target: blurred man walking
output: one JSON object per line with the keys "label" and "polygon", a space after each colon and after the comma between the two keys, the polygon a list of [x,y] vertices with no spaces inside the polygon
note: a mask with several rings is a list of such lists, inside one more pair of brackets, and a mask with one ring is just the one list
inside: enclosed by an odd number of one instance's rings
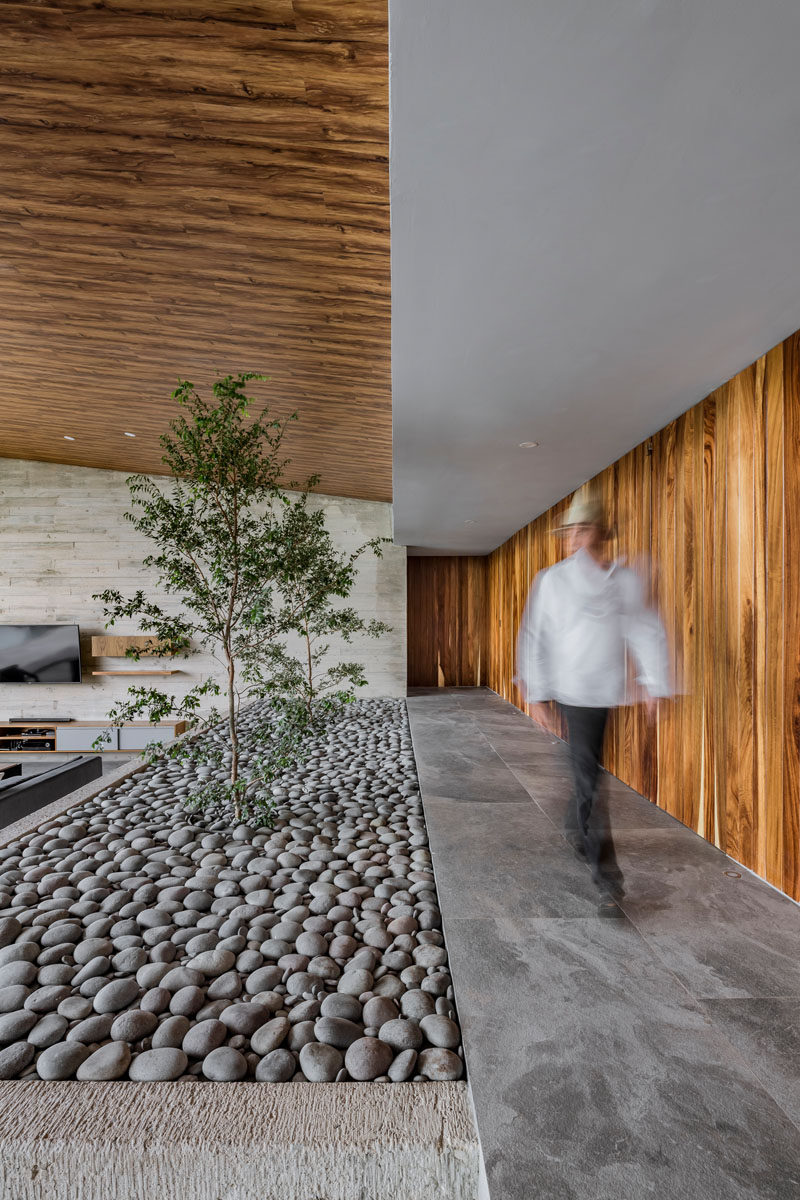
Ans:
{"label": "blurred man walking", "polygon": [[601,503],[585,489],[575,494],[563,524],[555,531],[567,537],[569,557],[536,576],[522,616],[517,647],[517,682],[527,702],[534,706],[534,719],[546,724],[548,700],[558,702],[568,728],[574,790],[565,817],[565,834],[579,856],[586,859],[601,894],[601,912],[616,908],[614,902],[624,896],[623,877],[616,860],[612,836],[605,814],[596,803],[600,759],[609,709],[629,702],[628,665],[632,656],[649,718],[654,720],[659,699],[671,694],[665,632],[656,614],[645,606],[642,585],[636,573],[607,558],[608,530]]}

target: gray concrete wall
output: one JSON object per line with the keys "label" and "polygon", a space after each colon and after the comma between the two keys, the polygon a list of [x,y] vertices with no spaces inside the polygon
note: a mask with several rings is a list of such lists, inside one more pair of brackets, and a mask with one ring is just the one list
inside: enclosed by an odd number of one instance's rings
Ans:
{"label": "gray concrete wall", "polygon": [[[35,716],[66,715],[85,720],[103,717],[131,683],[163,683],[169,691],[180,696],[201,677],[222,676],[221,666],[202,651],[175,663],[184,673],[163,680],[143,678],[130,681],[117,677],[92,678],[91,669],[136,668],[134,663],[123,660],[91,660],[90,635],[103,633],[102,605],[91,596],[112,585],[126,594],[150,585],[140,563],[151,547],[123,517],[130,504],[124,473],[0,458],[0,623],[78,623],[81,629],[84,682],[79,685],[3,685],[0,719],[19,714]],[[364,556],[351,602],[364,617],[381,619],[392,625],[392,632],[379,639],[355,639],[351,645],[331,643],[331,661],[341,658],[365,663],[368,682],[361,695],[405,696],[406,672],[406,629],[405,548],[387,545],[382,559]],[[348,551],[374,536],[392,536],[392,510],[390,504],[316,495],[310,502],[325,509],[327,525],[340,549]],[[114,626],[112,633],[137,633],[136,624]]]}

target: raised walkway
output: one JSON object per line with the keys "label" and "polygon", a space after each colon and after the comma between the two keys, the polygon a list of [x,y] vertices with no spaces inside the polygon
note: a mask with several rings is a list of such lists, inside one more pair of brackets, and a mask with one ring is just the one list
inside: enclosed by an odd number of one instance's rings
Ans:
{"label": "raised walkway", "polygon": [[565,747],[487,689],[445,689],[411,692],[408,709],[491,1200],[798,1200],[800,1188],[800,908],[618,781],[607,776],[611,822],[627,890],[619,920],[601,918],[587,869],[573,854],[561,834],[563,806],[569,787]]}

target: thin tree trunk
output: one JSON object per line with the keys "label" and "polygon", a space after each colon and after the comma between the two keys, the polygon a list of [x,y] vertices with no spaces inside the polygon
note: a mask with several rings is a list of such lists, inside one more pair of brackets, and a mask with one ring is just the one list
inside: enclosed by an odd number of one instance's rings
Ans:
{"label": "thin tree trunk", "polygon": [[[228,663],[228,712],[229,730],[232,752],[230,781],[233,786],[238,781],[239,749],[237,729],[234,686],[235,678],[235,664],[231,655],[227,651]],[[241,804],[237,793],[234,793],[234,813],[237,821],[241,820]]]}
{"label": "thin tree trunk", "polygon": [[310,723],[313,718],[313,669],[311,645],[311,641],[308,628],[308,621],[305,619],[304,624],[307,653],[308,689],[306,704],[309,720]]}
{"label": "thin tree trunk", "polygon": [[[230,589],[227,619],[225,631],[226,643],[226,652],[228,659],[228,681],[229,725],[232,751],[231,772],[231,784],[236,785],[238,777],[239,748],[237,730],[235,693],[234,689],[235,673],[235,664],[231,648],[231,641],[235,606],[238,593],[239,573],[239,544],[237,476],[234,470],[233,487],[233,508],[231,533],[234,553],[234,570]],[[237,821],[242,820],[242,807],[237,789],[234,793],[234,814]]]}

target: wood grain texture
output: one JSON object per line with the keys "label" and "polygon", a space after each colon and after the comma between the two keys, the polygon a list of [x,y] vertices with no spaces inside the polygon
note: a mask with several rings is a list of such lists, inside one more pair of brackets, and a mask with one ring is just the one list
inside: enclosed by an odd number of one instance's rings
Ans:
{"label": "wood grain texture", "polygon": [[91,672],[92,676],[170,676],[183,673],[178,669],[172,669],[170,670],[94,670]]}
{"label": "wood grain texture", "polygon": [[485,684],[487,675],[486,626],[486,581],[487,559],[483,557],[409,557],[407,561],[408,599],[408,686],[480,686]]}
{"label": "wood grain texture", "polygon": [[765,680],[764,707],[767,732],[763,786],[765,800],[764,826],[765,878],[776,887],[783,888],[784,814],[783,810],[784,764],[783,730],[784,724],[785,632],[786,623],[785,602],[785,522],[784,518],[785,432],[784,354],[782,345],[774,349],[766,356],[764,393],[766,488],[766,518],[765,541],[766,569],[766,654],[768,666]]}
{"label": "wood grain texture", "polygon": [[782,852],[782,888],[800,900],[800,858],[798,843],[800,839],[800,758],[797,751],[800,741],[800,566],[800,408],[800,334],[795,334],[784,343],[783,377],[784,391],[784,621],[783,782],[782,793],[774,799],[783,805]]}
{"label": "wood grain texture", "polygon": [[0,456],[163,474],[158,438],[177,408],[169,398],[179,376],[206,388],[219,373],[262,370],[270,379],[251,388],[280,418],[297,409],[300,419],[286,437],[294,479],[319,471],[323,493],[386,501],[391,499],[391,451],[388,137],[388,21],[386,0],[273,0],[213,4],[203,0],[26,0],[0,6],[0,169],[0,332],[4,353]]}
{"label": "wood grain texture", "polygon": [[[661,709],[656,729],[648,730],[639,711],[618,709],[610,724],[604,762],[612,772],[797,901],[800,894],[800,332],[770,352],[595,478],[614,528],[612,551],[639,569],[667,627],[679,694]],[[521,603],[537,571],[557,561],[562,549],[551,531],[568,498],[526,526],[490,555],[487,570],[487,643],[489,687],[525,710],[513,683],[513,652]],[[556,715],[550,726],[561,732]]]}
{"label": "wood grain texture", "polygon": [[[156,649],[157,645],[152,637],[146,634],[117,635],[108,634],[104,635],[92,635],[91,640],[91,652],[94,657],[116,657],[125,656],[127,649],[133,649],[143,651],[149,648]],[[152,657],[152,655],[142,655],[142,657]]]}

